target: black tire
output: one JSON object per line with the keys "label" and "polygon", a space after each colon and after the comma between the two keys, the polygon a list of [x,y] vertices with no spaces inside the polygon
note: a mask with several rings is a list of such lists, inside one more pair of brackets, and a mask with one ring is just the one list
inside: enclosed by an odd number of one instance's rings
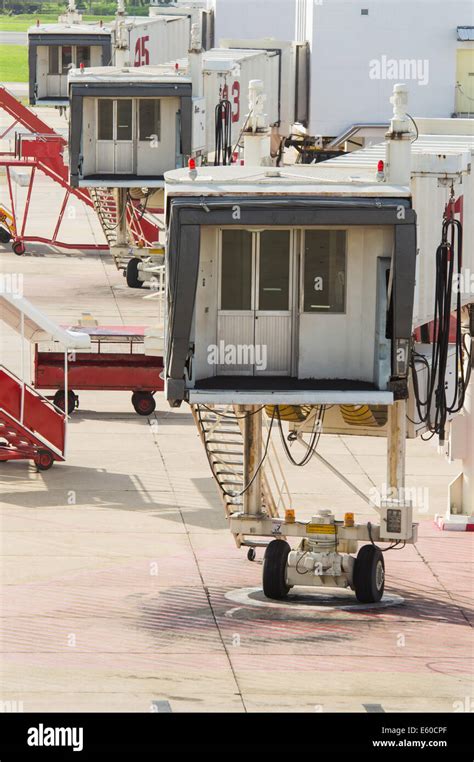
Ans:
{"label": "black tire", "polygon": [[156,403],[153,396],[151,392],[134,392],[132,395],[132,404],[137,414],[144,416],[148,416],[152,414],[156,407]]}
{"label": "black tire", "polygon": [[272,599],[280,600],[286,597],[290,589],[286,582],[286,568],[288,556],[290,549],[289,544],[283,540],[273,540],[266,548],[263,564],[263,591],[265,596]]}
{"label": "black tire", "polygon": [[43,471],[49,470],[53,466],[54,462],[54,458],[51,452],[45,449],[42,449],[37,452],[34,461],[38,470]]}
{"label": "black tire", "polygon": [[248,549],[247,555],[247,559],[252,562],[255,561],[256,557],[256,552],[255,548],[252,547]]}
{"label": "black tire", "polygon": [[381,550],[373,544],[365,545],[360,548],[354,565],[353,576],[353,587],[358,601],[362,603],[372,603],[380,601],[384,593],[385,567],[383,554]]}
{"label": "black tire", "polygon": [[[56,406],[65,412],[65,395],[64,390],[59,390],[55,393],[53,401]],[[72,390],[68,390],[68,410],[67,408],[68,415],[71,415],[76,407],[77,403],[77,398],[75,394]]]}
{"label": "black tire", "polygon": [[126,280],[128,287],[133,288],[140,288],[143,286],[143,282],[139,280],[138,275],[138,266],[142,260],[135,257],[130,259],[127,265],[125,273],[126,275]]}
{"label": "black tire", "polygon": [[13,250],[16,255],[21,256],[25,253],[26,249],[24,243],[21,241],[15,241],[12,245]]}

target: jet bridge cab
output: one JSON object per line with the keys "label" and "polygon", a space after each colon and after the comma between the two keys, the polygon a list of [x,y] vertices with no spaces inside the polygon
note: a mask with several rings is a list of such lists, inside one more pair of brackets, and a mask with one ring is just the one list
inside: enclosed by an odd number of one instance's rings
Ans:
{"label": "jet bridge cab", "polygon": [[192,93],[191,79],[177,72],[173,65],[137,67],[109,67],[71,71],[69,78],[70,116],[70,178],[72,186],[163,187],[163,172],[171,167],[182,167],[184,154],[191,155]]}
{"label": "jet bridge cab", "polygon": [[104,26],[100,23],[89,24],[85,23],[58,23],[54,24],[39,24],[28,29],[29,85],[29,103],[35,105],[68,106],[68,94],[67,79],[71,68],[98,66],[109,66],[112,56],[112,31],[110,26]]}
{"label": "jet bridge cab", "polygon": [[416,241],[415,218],[408,188],[368,182],[324,182],[317,167],[270,169],[250,167],[216,167],[166,172],[166,210],[168,222],[169,310],[167,346],[166,392],[169,402],[254,404],[391,404],[394,399],[407,396],[408,350],[411,335],[415,280]]}

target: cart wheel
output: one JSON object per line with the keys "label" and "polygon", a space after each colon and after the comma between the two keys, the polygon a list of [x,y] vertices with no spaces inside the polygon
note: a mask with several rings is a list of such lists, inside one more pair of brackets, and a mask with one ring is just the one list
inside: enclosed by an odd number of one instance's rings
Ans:
{"label": "cart wheel", "polygon": [[290,587],[286,582],[286,568],[288,556],[290,549],[289,544],[283,540],[273,540],[266,548],[263,564],[263,591],[266,597],[274,599],[282,599],[288,594]]}
{"label": "cart wheel", "polygon": [[367,603],[377,602],[381,600],[384,591],[385,571],[384,559],[382,551],[374,545],[370,544],[361,547],[355,561],[353,575],[353,586],[358,602]]}
{"label": "cart wheel", "polygon": [[50,469],[54,463],[54,459],[52,453],[48,450],[43,449],[38,451],[34,459],[34,461],[38,469],[38,470],[45,471]]}
{"label": "cart wheel", "polygon": [[256,557],[256,552],[255,548],[251,547],[248,551],[247,553],[247,557],[249,561],[255,561]]}
{"label": "cart wheel", "polygon": [[21,241],[17,240],[12,244],[12,248],[15,254],[20,256],[24,254],[26,250],[24,243]]}
{"label": "cart wheel", "polygon": [[135,410],[138,414],[143,416],[147,416],[151,415],[154,411],[156,407],[156,403],[153,396],[150,392],[134,392],[132,395],[132,403]]}
{"label": "cart wheel", "polygon": [[135,257],[131,258],[127,264],[126,271],[126,279],[127,285],[131,288],[140,288],[143,286],[143,282],[139,280],[138,275],[138,266],[141,262],[140,258]]}
{"label": "cart wheel", "polygon": [[[65,395],[64,390],[58,390],[55,394],[53,400],[54,404],[59,408],[64,411],[65,409]],[[76,406],[77,402],[77,397],[72,390],[68,390],[68,407],[67,411],[69,415],[73,412]]]}

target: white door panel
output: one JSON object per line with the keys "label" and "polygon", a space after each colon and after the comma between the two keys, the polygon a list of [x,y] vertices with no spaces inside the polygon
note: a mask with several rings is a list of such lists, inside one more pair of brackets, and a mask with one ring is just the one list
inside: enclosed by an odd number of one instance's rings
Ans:
{"label": "white door panel", "polygon": [[255,375],[290,375],[291,345],[291,313],[284,314],[258,313],[255,322]]}
{"label": "white door panel", "polygon": [[222,313],[218,314],[218,328],[217,332],[218,338],[217,349],[220,361],[216,368],[217,375],[253,375],[253,367],[254,325],[254,312],[243,312]]}
{"label": "white door panel", "polygon": [[114,141],[97,141],[96,145],[97,147],[97,173],[101,174],[102,173],[106,174],[108,173],[113,174],[115,170],[114,167],[114,156],[115,152]]}
{"label": "white door panel", "polygon": [[117,141],[115,148],[115,173],[132,174],[133,172],[133,142],[127,142]]}
{"label": "white door panel", "polygon": [[47,74],[47,91],[46,93],[47,97],[59,97],[61,88],[61,75],[57,74]]}

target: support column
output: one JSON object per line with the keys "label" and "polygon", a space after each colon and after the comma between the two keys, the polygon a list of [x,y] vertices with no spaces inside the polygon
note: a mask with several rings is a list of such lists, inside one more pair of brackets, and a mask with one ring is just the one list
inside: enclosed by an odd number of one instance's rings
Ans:
{"label": "support column", "polygon": [[473,373],[466,394],[462,412],[454,417],[450,428],[449,459],[453,461],[458,459],[462,461],[462,470],[450,484],[448,490],[448,503],[446,516],[437,516],[436,520],[439,526],[445,529],[464,530],[474,524],[474,387],[474,371]]}
{"label": "support column", "polygon": [[115,244],[118,246],[128,246],[127,233],[127,220],[126,216],[127,192],[127,188],[115,188],[115,194],[117,210],[117,220],[118,222],[116,230],[117,239]]}
{"label": "support column", "polygon": [[262,514],[262,468],[257,471],[261,462],[262,456],[262,413],[261,406],[253,405],[245,405],[240,408],[240,416],[245,411],[245,417],[243,423],[244,455],[243,480],[244,486],[251,484],[243,495],[243,513],[249,515],[256,516]]}
{"label": "support column", "polygon": [[470,516],[474,515],[474,371],[471,378],[466,394],[464,409],[464,413],[466,421],[466,454],[463,463],[463,495],[462,512]]}
{"label": "support column", "polygon": [[468,344],[471,348],[471,378],[466,390],[463,408],[461,412],[453,417],[450,426],[448,456],[450,461],[462,460],[462,470],[454,480],[448,486],[448,504],[445,516],[437,515],[435,520],[439,527],[446,530],[463,531],[474,531],[474,357],[473,353],[474,343],[473,333],[474,325],[474,304],[463,313],[463,333],[468,333]]}
{"label": "support column", "polygon": [[398,400],[388,407],[387,462],[387,485],[390,491],[395,490],[399,497],[405,487],[406,459],[406,428],[407,424],[406,419],[406,400]]}

